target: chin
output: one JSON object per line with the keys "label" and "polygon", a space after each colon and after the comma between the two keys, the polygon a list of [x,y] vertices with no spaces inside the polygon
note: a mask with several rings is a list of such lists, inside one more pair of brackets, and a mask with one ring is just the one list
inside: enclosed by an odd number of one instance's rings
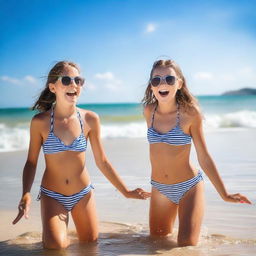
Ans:
{"label": "chin", "polygon": [[73,97],[75,98],[66,98],[66,102],[68,102],[70,104],[76,104],[78,99],[76,98],[78,97]]}
{"label": "chin", "polygon": [[172,101],[172,98],[167,97],[169,98],[164,98],[160,97],[162,98],[157,98],[158,102],[161,103],[167,103]]}

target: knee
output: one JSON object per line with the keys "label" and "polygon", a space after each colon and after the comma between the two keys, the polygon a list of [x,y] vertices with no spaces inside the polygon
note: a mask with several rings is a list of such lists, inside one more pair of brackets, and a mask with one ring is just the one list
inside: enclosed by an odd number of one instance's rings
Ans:
{"label": "knee", "polygon": [[66,238],[64,241],[64,239],[62,240],[58,240],[60,241],[54,240],[47,240],[43,241],[43,247],[46,249],[65,249],[69,246],[69,242]]}

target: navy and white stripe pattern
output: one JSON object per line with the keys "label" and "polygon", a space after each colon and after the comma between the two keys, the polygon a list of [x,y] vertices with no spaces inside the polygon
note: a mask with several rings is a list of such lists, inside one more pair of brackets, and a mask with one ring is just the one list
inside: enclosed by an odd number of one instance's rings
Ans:
{"label": "navy and white stripe pattern", "polygon": [[169,200],[176,204],[179,204],[180,201],[185,194],[187,192],[198,183],[202,180],[203,180],[202,173],[203,172],[199,171],[198,175],[186,181],[174,184],[165,184],[159,183],[155,181],[151,180],[151,185],[155,188],[162,194],[166,196]]}
{"label": "navy and white stripe pattern", "polygon": [[64,144],[64,142],[54,134],[54,112],[52,107],[51,117],[51,121],[50,130],[48,137],[44,143],[42,144],[44,154],[52,154],[60,152],[69,151],[75,151],[82,152],[86,151],[87,145],[87,141],[84,135],[83,130],[83,123],[79,112],[77,109],[77,114],[80,122],[81,128],[81,133],[78,137],[74,139],[74,141],[69,145]]}
{"label": "navy and white stripe pattern", "polygon": [[37,200],[41,200],[40,199],[42,192],[43,194],[56,200],[61,204],[62,204],[67,211],[71,211],[76,204],[87,194],[92,190],[90,189],[94,189],[94,188],[91,183],[88,186],[83,189],[79,192],[69,196],[64,195],[47,189],[42,186],[40,187],[40,191]]}
{"label": "navy and white stripe pattern", "polygon": [[165,143],[171,145],[175,145],[177,146],[182,145],[191,144],[191,136],[187,134],[184,133],[180,126],[179,115],[179,111],[177,106],[177,111],[176,126],[172,129],[166,133],[160,133],[156,131],[153,127],[154,117],[156,109],[156,107],[153,113],[152,118],[151,126],[148,128],[147,133],[148,142],[151,144],[158,143]]}

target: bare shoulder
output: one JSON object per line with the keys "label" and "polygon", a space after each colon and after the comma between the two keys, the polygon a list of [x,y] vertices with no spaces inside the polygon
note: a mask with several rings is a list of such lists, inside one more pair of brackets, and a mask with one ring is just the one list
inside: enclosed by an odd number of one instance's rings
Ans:
{"label": "bare shoulder", "polygon": [[186,109],[181,108],[180,110],[181,116],[182,114],[182,119],[186,120],[186,122],[191,124],[201,122],[202,120],[202,113],[199,107],[195,106],[194,106],[192,107],[191,107],[185,110]]}
{"label": "bare shoulder", "polygon": [[100,119],[97,113],[94,112],[89,110],[83,109],[80,108],[79,110],[81,114],[82,119],[84,120],[86,124],[87,124],[91,127],[92,127],[100,123]]}
{"label": "bare shoulder", "polygon": [[46,111],[46,112],[39,113],[34,115],[31,121],[30,129],[31,133],[35,134],[39,134],[44,138],[45,136],[46,138],[48,134],[50,129],[50,111]]}
{"label": "bare shoulder", "polygon": [[38,127],[38,126],[41,127],[45,126],[45,124],[49,124],[50,116],[50,111],[46,111],[46,112],[39,113],[34,115],[31,121],[31,124]]}
{"label": "bare shoulder", "polygon": [[156,106],[156,104],[150,104],[145,106],[144,105],[143,113],[145,117],[146,118],[147,118],[151,117],[152,113],[154,110]]}

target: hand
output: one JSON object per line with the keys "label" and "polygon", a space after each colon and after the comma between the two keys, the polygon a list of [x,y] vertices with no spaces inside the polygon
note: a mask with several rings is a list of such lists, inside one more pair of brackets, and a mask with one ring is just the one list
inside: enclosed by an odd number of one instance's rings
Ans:
{"label": "hand", "polygon": [[151,196],[151,193],[147,192],[140,188],[136,188],[138,189],[132,190],[127,192],[125,196],[128,198],[138,199],[142,199],[144,200]]}
{"label": "hand", "polygon": [[241,203],[243,203],[252,204],[250,200],[245,196],[238,193],[236,194],[229,194],[224,198],[223,199],[228,202]]}
{"label": "hand", "polygon": [[18,204],[18,209],[19,211],[17,217],[13,220],[12,224],[16,224],[23,216],[24,214],[25,216],[25,218],[28,219],[28,214],[30,207],[31,201],[31,197],[29,193],[26,193],[22,198],[20,201],[19,206]]}

